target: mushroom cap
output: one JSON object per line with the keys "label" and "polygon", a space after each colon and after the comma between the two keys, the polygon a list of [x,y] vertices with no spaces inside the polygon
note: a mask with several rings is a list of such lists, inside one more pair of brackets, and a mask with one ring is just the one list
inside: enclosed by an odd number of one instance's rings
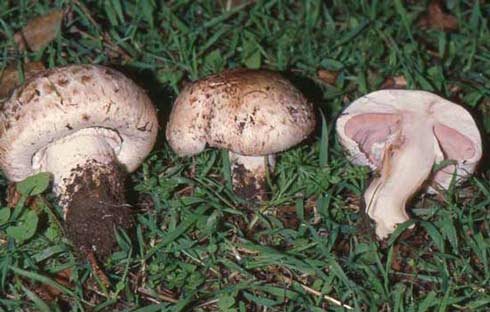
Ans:
{"label": "mushroom cap", "polygon": [[315,127],[315,117],[313,107],[300,92],[288,81],[278,74],[264,70],[236,69],[223,72],[195,82],[185,87],[175,101],[166,131],[166,137],[174,151],[181,156],[197,154],[203,150],[208,143],[211,147],[225,148],[238,154],[251,156],[266,155],[282,151],[296,145],[307,137]]}
{"label": "mushroom cap", "polygon": [[117,160],[131,172],[137,168],[151,150],[155,142],[158,128],[158,123],[155,110],[145,91],[119,72],[103,66],[85,65],[71,65],[47,70],[33,77],[20,87],[16,89],[1,109],[0,118],[0,166],[10,180],[19,181],[37,172],[33,165],[33,159],[38,151],[55,142],[82,129],[93,128],[102,128],[112,130],[119,136],[119,140],[111,140]]}
{"label": "mushroom cap", "polygon": [[[420,135],[433,135],[436,154],[436,162],[447,160],[455,161],[457,181],[461,181],[473,173],[476,166],[482,155],[482,144],[480,134],[475,122],[470,113],[461,106],[429,92],[416,90],[379,90],[366,95],[351,103],[343,112],[337,121],[336,130],[341,143],[346,150],[352,163],[358,165],[366,165],[374,169],[380,168],[385,149],[397,136],[401,125],[408,116],[425,119],[432,125],[433,133],[420,133]],[[448,188],[452,177],[452,173],[437,172],[433,178],[441,187]]]}

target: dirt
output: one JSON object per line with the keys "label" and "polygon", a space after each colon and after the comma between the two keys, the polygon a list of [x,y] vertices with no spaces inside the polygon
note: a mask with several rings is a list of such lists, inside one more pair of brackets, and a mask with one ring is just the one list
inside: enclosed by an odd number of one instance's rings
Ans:
{"label": "dirt", "polygon": [[66,234],[80,252],[86,256],[93,251],[98,259],[103,259],[113,252],[116,246],[115,229],[119,228],[128,229],[132,227],[134,222],[130,207],[126,202],[124,191],[125,173],[119,165],[114,163],[105,166],[93,161],[83,167],[79,167],[74,170],[75,178],[67,188],[67,193],[72,193],[71,200],[67,205],[67,211],[65,223]]}
{"label": "dirt", "polygon": [[[296,230],[298,230],[302,222],[299,218],[297,214],[297,210],[295,205],[282,205],[280,206],[273,207],[273,211],[276,217],[281,221],[285,228]],[[310,224],[317,225],[320,219],[316,220],[315,213],[315,208],[317,200],[315,197],[306,199],[304,206],[304,219]]]}
{"label": "dirt", "polygon": [[267,199],[266,188],[266,181],[263,179],[259,180],[255,177],[253,173],[248,170],[241,164],[234,164],[232,167],[233,185],[233,189],[236,194],[240,197],[249,200],[258,200],[262,201]]}

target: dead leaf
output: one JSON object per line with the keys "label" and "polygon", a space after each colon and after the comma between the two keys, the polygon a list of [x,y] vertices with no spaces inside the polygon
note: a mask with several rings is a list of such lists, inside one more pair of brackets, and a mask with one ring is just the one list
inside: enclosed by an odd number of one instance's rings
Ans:
{"label": "dead leaf", "polygon": [[[296,229],[300,226],[301,222],[297,216],[296,207],[291,205],[282,205],[275,208],[273,212],[275,216],[281,221],[285,228]],[[304,206],[304,218],[310,222],[310,223],[315,224],[315,222],[319,222],[316,209],[316,205],[317,199],[314,197],[310,197],[312,198],[307,199]]]}
{"label": "dead leaf", "polygon": [[339,73],[338,71],[333,71],[321,69],[317,71],[317,74],[318,78],[327,84],[331,85],[335,85],[336,82],[338,77]]}
{"label": "dead leaf", "polygon": [[57,37],[64,14],[62,10],[55,10],[45,15],[34,18],[18,32],[14,36],[14,38],[17,43],[20,50],[38,51],[46,46]]}
{"label": "dead leaf", "polygon": [[439,0],[432,0],[428,8],[428,12],[422,17],[418,23],[419,27],[425,28],[429,28],[438,29],[444,31],[455,31],[458,27],[458,23],[457,18],[451,15],[444,12],[441,1]]}
{"label": "dead leaf", "polygon": [[[21,193],[17,191],[16,187],[16,183],[10,182],[7,187],[7,207],[14,209],[17,205],[22,197]],[[29,196],[25,199],[24,206],[34,211],[38,214],[40,214],[43,206],[42,198],[39,196]],[[61,224],[60,227],[61,229]]]}
{"label": "dead leaf", "polygon": [[400,246],[401,245],[397,244],[393,246],[393,253],[391,265],[391,269],[395,271],[402,271],[403,267],[403,260],[401,255],[400,254]]}
{"label": "dead leaf", "polygon": [[380,89],[406,89],[407,87],[407,82],[405,78],[406,77],[399,75],[401,76],[396,76],[388,77],[384,80],[380,87]]}
{"label": "dead leaf", "polygon": [[[55,301],[59,299],[59,297],[63,295],[62,291],[50,285],[46,284],[40,284],[29,282],[29,288],[37,294],[40,298],[49,303]],[[59,284],[67,288],[72,289],[74,288],[74,284],[70,280],[70,278],[72,273],[71,269],[65,269],[51,276],[49,276]]]}
{"label": "dead leaf", "polygon": [[14,183],[9,183],[7,189],[7,197],[6,195],[7,201],[7,206],[10,208],[15,208],[20,200],[21,196],[20,191],[19,193],[16,189],[16,184]]}
{"label": "dead leaf", "polygon": [[[10,91],[12,90],[20,84],[20,79],[18,71],[18,68],[16,64],[11,64],[1,73],[0,71],[0,98],[3,98],[9,95]],[[25,64],[23,69],[24,73],[24,79],[28,79],[33,76],[39,72],[43,71],[45,68],[42,62],[31,62]]]}
{"label": "dead leaf", "polygon": [[[16,183],[12,182],[11,181],[8,185],[7,190],[7,207],[14,209],[17,205],[22,197],[21,193],[17,191],[16,187]],[[28,196],[24,204],[25,206],[30,208],[31,209],[36,210],[38,209],[37,204],[37,197],[35,196]]]}

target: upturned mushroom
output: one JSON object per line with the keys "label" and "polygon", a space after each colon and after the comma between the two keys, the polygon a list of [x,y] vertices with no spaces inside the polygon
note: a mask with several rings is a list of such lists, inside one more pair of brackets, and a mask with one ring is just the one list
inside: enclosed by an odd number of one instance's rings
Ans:
{"label": "upturned mushroom", "polygon": [[105,256],[113,249],[115,242],[114,227],[129,228],[132,218],[124,194],[124,173],[135,171],[153,147],[156,137],[158,125],[155,109],[145,92],[122,74],[108,67],[87,65],[73,65],[47,70],[36,75],[14,91],[2,108],[0,114],[0,166],[9,180],[17,182],[39,172],[50,172],[53,178],[53,189],[63,210],[67,235],[81,252],[95,252],[99,256]]}
{"label": "upturned mushroom", "polygon": [[311,132],[316,124],[312,105],[305,98],[291,83],[274,72],[263,70],[236,69],[223,72],[192,83],[183,89],[174,104],[166,131],[166,137],[174,151],[181,156],[189,156],[202,152],[207,145],[218,148],[228,149],[231,163],[233,189],[242,198],[264,200],[266,196],[265,178],[267,173],[274,165],[275,154],[285,150],[304,140]]}
{"label": "upturned mushroom", "polygon": [[396,225],[409,220],[405,207],[412,196],[420,189],[432,193],[447,189],[454,177],[456,183],[460,183],[472,174],[482,155],[482,145],[479,131],[471,115],[462,107],[431,93],[423,91],[395,90],[384,90],[371,93],[356,100],[345,109],[337,121],[337,134],[352,163],[356,165],[365,165],[380,173],[374,178],[365,192],[364,197],[367,213],[376,223],[376,234],[382,240],[395,230]]}

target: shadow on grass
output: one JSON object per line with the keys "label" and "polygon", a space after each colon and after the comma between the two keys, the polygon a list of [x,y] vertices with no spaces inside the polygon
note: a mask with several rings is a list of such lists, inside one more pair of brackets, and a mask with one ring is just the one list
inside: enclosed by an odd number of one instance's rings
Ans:
{"label": "shadow on grass", "polygon": [[135,82],[135,83],[146,91],[152,102],[157,109],[157,112],[159,124],[159,130],[156,144],[154,148],[158,149],[163,147],[165,138],[165,129],[175,96],[170,87],[160,83],[152,70],[141,70],[141,69],[128,66],[121,66],[115,65],[114,68],[120,71]]}
{"label": "shadow on grass", "polygon": [[[161,150],[164,146],[165,140],[165,130],[171,110],[175,95],[169,86],[166,86],[159,81],[152,70],[141,70],[141,69],[129,66],[125,66],[113,65],[112,67],[124,73],[128,78],[132,79],[135,83],[146,91],[157,111],[157,116],[159,123],[159,129],[156,142],[153,150]],[[139,206],[144,199],[141,193],[135,190],[135,181],[128,176],[126,179],[126,198],[129,204],[136,208]],[[132,212],[136,212],[135,208]]]}
{"label": "shadow on grass", "polygon": [[484,174],[486,177],[490,176],[490,157],[488,157],[488,149],[490,145],[490,136],[485,132],[484,121],[485,115],[479,110],[471,110],[466,107],[474,119],[481,134],[482,144],[482,151],[483,149],[482,157],[477,170]]}

